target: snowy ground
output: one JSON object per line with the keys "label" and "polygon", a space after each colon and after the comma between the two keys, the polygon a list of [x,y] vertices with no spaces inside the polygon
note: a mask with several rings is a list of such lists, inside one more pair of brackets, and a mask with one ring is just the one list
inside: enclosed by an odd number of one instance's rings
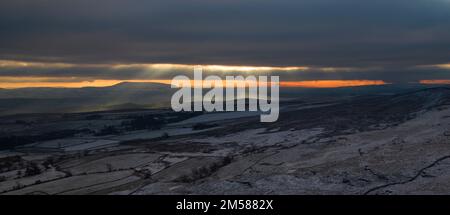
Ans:
{"label": "snowy ground", "polygon": [[[289,116],[270,126],[253,126],[255,122],[219,116],[201,116],[155,131],[138,131],[126,134],[88,139],[72,138],[63,143],[48,141],[38,144],[41,148],[50,147],[65,148],[63,152],[42,153],[5,151],[0,155],[1,163],[11,163],[10,167],[2,169],[0,187],[1,194],[103,194],[126,195],[172,194],[450,194],[450,106],[440,102],[442,96],[430,97],[425,94],[424,98],[431,98],[424,108],[413,104],[408,108],[409,100],[399,96],[391,100],[400,106],[375,106],[374,114],[380,112],[382,116],[366,116],[370,113],[344,112],[349,106],[318,105],[301,109],[302,105],[290,108]],[[185,125],[200,122],[216,122],[221,121],[220,127],[202,130],[195,130]],[[17,172],[25,172],[32,167],[32,163],[38,164],[41,173],[25,177]],[[324,119],[330,112],[335,114],[333,120]],[[374,106],[363,102],[349,105]],[[158,138],[168,132],[168,138]],[[409,109],[411,113],[398,112]]]}

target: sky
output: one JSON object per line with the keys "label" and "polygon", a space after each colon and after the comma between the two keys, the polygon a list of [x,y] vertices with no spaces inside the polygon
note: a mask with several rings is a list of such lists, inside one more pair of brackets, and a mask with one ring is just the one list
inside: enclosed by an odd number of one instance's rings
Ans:
{"label": "sky", "polygon": [[412,82],[431,83],[435,80],[445,81],[450,79],[450,0],[292,0],[164,0],[160,1],[142,0],[76,0],[2,0],[0,4],[0,88],[51,85],[69,85],[79,83],[111,83],[123,80],[169,80],[180,74],[192,75],[194,65],[203,65],[207,74],[231,75],[240,74],[261,74],[279,75],[281,81],[290,82],[320,80],[362,80],[383,81],[387,83],[407,83]]}

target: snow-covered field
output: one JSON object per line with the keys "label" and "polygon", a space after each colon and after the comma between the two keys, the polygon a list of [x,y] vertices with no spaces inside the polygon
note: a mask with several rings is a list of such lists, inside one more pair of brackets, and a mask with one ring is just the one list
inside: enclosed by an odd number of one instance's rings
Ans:
{"label": "snow-covered field", "polygon": [[85,175],[73,176],[49,182],[43,183],[36,185],[23,188],[16,191],[10,192],[5,194],[15,195],[31,193],[54,194],[63,194],[69,192],[73,192],[77,190],[81,190],[90,187],[94,187],[101,186],[105,184],[118,181],[122,181],[122,183],[127,183],[122,180],[131,177],[134,171],[128,170],[124,171],[118,171],[107,173],[102,173]]}
{"label": "snow-covered field", "polygon": [[[450,103],[442,103],[446,94],[429,98],[427,93],[417,93],[412,96],[423,96],[424,104],[413,103],[417,98],[409,99],[408,95],[397,96],[390,100],[394,104],[365,104],[371,99],[339,106],[333,104],[291,107],[287,117],[280,118],[279,122],[265,126],[252,127],[255,123],[239,113],[222,113],[206,114],[166,126],[159,130],[140,130],[121,134],[96,137],[75,137],[62,140],[43,141],[27,147],[65,149],[50,153],[27,151],[4,151],[0,156],[1,162],[12,164],[2,166],[0,190],[3,194],[113,194],[118,195],[175,194],[389,194],[450,194]],[[193,130],[192,124],[219,122],[221,126],[202,130]],[[365,108],[374,107],[373,111],[358,113],[347,109],[360,104]],[[37,165],[39,173],[33,172],[33,164]],[[25,177],[18,172],[32,172]]]}
{"label": "snow-covered field", "polygon": [[157,154],[143,153],[132,153],[130,154],[124,154],[109,156],[102,158],[89,161],[89,157],[86,162],[84,159],[80,159],[78,166],[73,164],[69,166],[64,165],[60,166],[74,174],[75,174],[102,172],[113,170],[130,169],[139,167],[151,163],[161,156]]}

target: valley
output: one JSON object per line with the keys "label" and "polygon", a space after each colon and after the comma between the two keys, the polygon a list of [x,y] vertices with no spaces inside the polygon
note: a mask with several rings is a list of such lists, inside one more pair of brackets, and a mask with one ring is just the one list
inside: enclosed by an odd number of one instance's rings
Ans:
{"label": "valley", "polygon": [[[259,114],[227,113],[175,113],[167,109],[129,110],[60,114],[28,114],[2,117],[0,128],[3,139],[9,136],[33,137],[34,142],[24,137],[18,145],[4,146],[0,154],[0,193],[5,195],[26,194],[46,194],[50,195],[81,194],[138,195],[165,194],[355,194],[360,195],[385,194],[450,194],[450,88],[438,87],[391,94],[361,95],[336,99],[286,100],[281,103],[280,118],[276,123],[259,123]],[[39,135],[48,139],[38,140]]]}

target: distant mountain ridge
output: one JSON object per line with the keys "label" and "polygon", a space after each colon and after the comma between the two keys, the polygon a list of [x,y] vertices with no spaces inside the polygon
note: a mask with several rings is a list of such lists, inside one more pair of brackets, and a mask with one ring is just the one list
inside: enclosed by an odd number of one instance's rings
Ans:
{"label": "distant mountain ridge", "polygon": [[131,83],[127,82],[107,87],[62,88],[25,88],[0,90],[0,114],[5,115],[21,113],[48,113],[96,111],[134,107],[138,108],[161,107],[168,107],[171,96],[175,90],[170,88],[170,85],[155,83]]}
{"label": "distant mountain ridge", "polygon": [[[157,107],[169,107],[171,97],[177,89],[172,89],[169,84],[155,83],[147,83],[123,82],[112,86],[104,87],[64,88],[30,88],[8,89],[0,89],[0,115],[7,115],[21,113],[48,113],[77,112],[115,110],[123,108],[135,108],[139,109]],[[303,99],[306,98],[323,98],[328,97],[333,98],[352,96],[386,94],[394,95],[404,93],[409,93],[417,90],[430,89],[434,89],[423,85],[385,85],[379,86],[350,87],[331,89],[291,88],[280,88],[280,99],[287,98]],[[445,87],[440,87],[443,89],[449,89]]]}
{"label": "distant mountain ridge", "polygon": [[124,91],[121,93],[142,91],[143,90],[159,92],[162,91],[171,90],[170,85],[165,84],[153,83],[141,83],[127,82],[123,82],[118,84],[110,86],[104,87],[93,87],[71,88],[57,88],[43,87],[29,88],[7,89],[3,89],[0,93],[0,99],[3,98],[61,98],[84,97],[96,97],[98,94],[105,95],[105,93],[116,93],[122,91]]}

